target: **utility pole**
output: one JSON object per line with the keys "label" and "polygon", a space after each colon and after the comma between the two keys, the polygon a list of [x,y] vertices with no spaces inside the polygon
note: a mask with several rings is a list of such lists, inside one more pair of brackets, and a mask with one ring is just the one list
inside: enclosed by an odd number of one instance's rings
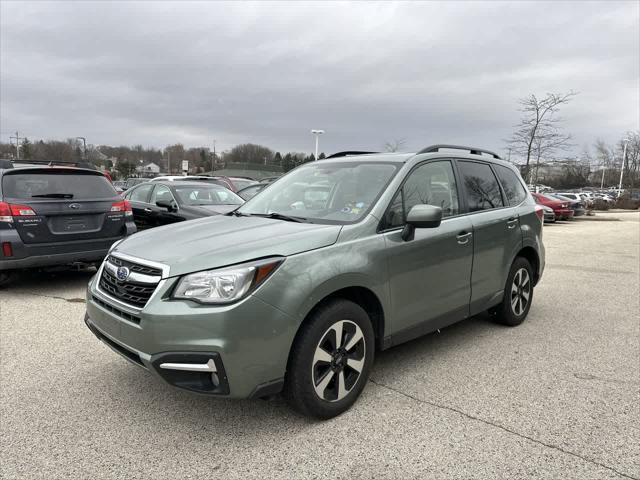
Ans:
{"label": "utility pole", "polygon": [[625,161],[626,157],[627,146],[629,142],[629,141],[628,137],[624,142],[622,161],[620,177],[619,185],[618,190],[618,196],[619,198],[621,194],[623,177]]}
{"label": "utility pole", "polygon": [[79,139],[83,141],[83,160],[85,160],[86,162],[87,157],[86,152],[87,154],[86,147],[86,138],[84,137],[76,137],[76,139]]}
{"label": "utility pole", "polygon": [[213,143],[213,147],[212,166],[212,175],[215,170],[216,151],[216,141],[214,138]]}
{"label": "utility pole", "polygon": [[21,139],[24,140],[24,137],[20,137],[18,131],[14,132],[16,133],[15,137],[11,136],[10,137],[10,142],[12,139],[16,139],[16,160],[19,160],[19,151],[20,141]]}

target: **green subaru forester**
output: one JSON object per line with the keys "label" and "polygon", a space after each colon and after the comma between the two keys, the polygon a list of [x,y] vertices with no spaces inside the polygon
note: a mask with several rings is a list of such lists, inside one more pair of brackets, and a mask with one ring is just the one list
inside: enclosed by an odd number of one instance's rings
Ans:
{"label": "green subaru forester", "polygon": [[517,170],[490,151],[437,144],[414,154],[337,154],[325,160],[305,164],[288,173],[230,214],[185,222],[138,233],[114,245],[87,289],[86,325],[99,339],[131,362],[153,372],[173,386],[199,393],[237,398],[266,397],[282,391],[293,407],[305,414],[321,418],[335,417],[353,404],[366,385],[377,352],[487,310],[498,322],[513,326],[524,322],[532,303],[533,289],[543,272],[542,209],[535,204]]}

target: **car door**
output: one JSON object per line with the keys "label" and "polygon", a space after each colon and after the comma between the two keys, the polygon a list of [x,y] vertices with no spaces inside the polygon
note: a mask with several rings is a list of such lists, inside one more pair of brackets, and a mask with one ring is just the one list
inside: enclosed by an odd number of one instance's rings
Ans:
{"label": "car door", "polygon": [[[160,184],[156,184],[151,196],[150,204],[152,221],[155,226],[165,225],[185,220],[184,216],[180,212],[178,204],[168,186]],[[172,210],[157,205],[157,201],[167,202],[174,206]]]}
{"label": "car door", "polygon": [[151,206],[149,200],[154,184],[149,182],[134,187],[125,193],[125,198],[130,201],[136,226],[140,230],[152,227],[153,224],[151,216],[152,212]]}
{"label": "car door", "polygon": [[457,160],[458,168],[463,188],[467,211],[472,222],[474,239],[473,252],[474,257],[471,278],[471,292],[470,311],[471,315],[481,312],[500,300],[504,289],[507,275],[515,254],[521,248],[522,238],[517,207],[505,202],[501,189],[491,164],[472,160]]}
{"label": "car door", "polygon": [[[418,165],[410,172],[389,206],[381,225],[386,244],[394,334],[398,342],[438,328],[466,317],[468,313],[473,252],[472,224],[469,218],[461,215],[459,198],[460,194],[452,162],[448,160],[436,160]],[[435,228],[417,228],[413,240],[405,241],[400,237],[408,211],[417,204],[431,204],[443,208],[443,219],[440,226]]]}

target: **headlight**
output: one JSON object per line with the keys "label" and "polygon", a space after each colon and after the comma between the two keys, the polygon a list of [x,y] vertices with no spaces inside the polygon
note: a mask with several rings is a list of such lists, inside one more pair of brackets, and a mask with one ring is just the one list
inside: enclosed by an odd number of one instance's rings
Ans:
{"label": "headlight", "polygon": [[199,272],[187,275],[180,279],[173,293],[172,298],[193,300],[197,302],[209,304],[228,304],[239,300],[255,289],[267,279],[283,261],[282,257],[261,260],[218,269]]}

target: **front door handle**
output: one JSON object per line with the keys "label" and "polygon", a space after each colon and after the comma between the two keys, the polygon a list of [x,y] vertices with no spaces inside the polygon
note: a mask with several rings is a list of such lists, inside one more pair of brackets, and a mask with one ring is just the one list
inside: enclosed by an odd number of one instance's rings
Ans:
{"label": "front door handle", "polygon": [[472,236],[472,232],[465,232],[463,231],[458,234],[456,238],[459,245],[464,245],[468,243],[471,236]]}
{"label": "front door handle", "polygon": [[517,225],[518,219],[516,218],[512,217],[508,219],[506,223],[508,228],[511,229],[515,228]]}
{"label": "front door handle", "polygon": [[145,207],[144,212],[148,213],[152,213],[153,210],[150,208],[146,208]]}

